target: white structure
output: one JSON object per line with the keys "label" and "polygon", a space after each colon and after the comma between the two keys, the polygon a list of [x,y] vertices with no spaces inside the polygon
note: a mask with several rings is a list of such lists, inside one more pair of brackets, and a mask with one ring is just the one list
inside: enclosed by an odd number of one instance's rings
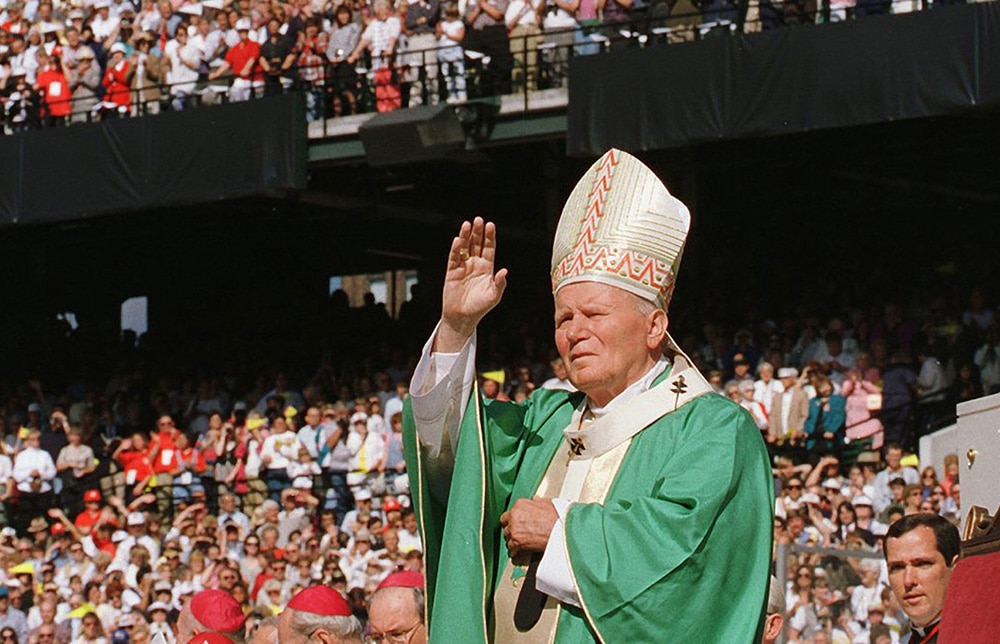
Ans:
{"label": "white structure", "polygon": [[955,452],[959,457],[960,479],[962,486],[962,513],[960,527],[964,526],[969,508],[975,505],[985,508],[991,515],[996,515],[1000,506],[1000,393],[962,403],[957,406],[958,421],[956,426],[948,427],[922,438],[920,442],[920,463],[933,465],[939,473],[944,471],[944,455]]}

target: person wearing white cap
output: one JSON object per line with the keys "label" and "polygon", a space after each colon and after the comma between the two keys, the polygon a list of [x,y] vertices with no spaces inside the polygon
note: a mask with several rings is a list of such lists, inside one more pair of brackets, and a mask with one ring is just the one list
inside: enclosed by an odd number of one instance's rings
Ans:
{"label": "person wearing white cap", "polygon": [[222,64],[215,68],[208,76],[208,80],[215,80],[230,72],[234,77],[229,93],[230,100],[235,102],[248,100],[252,94],[257,94],[259,89],[263,89],[264,81],[263,72],[259,62],[260,56],[260,45],[249,37],[253,26],[249,18],[240,18],[235,25],[235,29],[239,37],[239,42],[229,49]]}
{"label": "person wearing white cap", "polygon": [[[690,221],[689,211],[638,158],[610,149],[586,173],[570,195],[557,226],[551,268],[555,307],[555,344],[579,393],[538,389],[524,404],[483,402],[475,386],[476,326],[503,296],[508,271],[494,268],[498,237],[495,226],[479,218],[463,224],[448,254],[441,320],[416,369],[411,388],[413,419],[406,427],[414,503],[423,516],[431,637],[467,642],[669,641],[748,642],[762,631],[771,557],[773,481],[765,444],[751,417],[735,403],[717,395],[668,334],[668,310]],[[479,609],[470,617],[470,602]]]}
{"label": "person wearing white cap", "polygon": [[129,110],[131,99],[130,85],[134,70],[127,57],[128,49],[124,43],[117,42],[112,44],[108,52],[109,57],[102,81],[106,91],[102,106],[109,114],[126,114]]}
{"label": "person wearing white cap", "polygon": [[160,546],[157,540],[148,534],[148,528],[145,517],[142,512],[132,512],[127,515],[126,521],[127,535],[123,541],[118,544],[113,565],[118,565],[123,569],[128,565],[130,553],[133,546],[138,545],[145,547],[149,552],[151,561],[156,561],[160,555]]}
{"label": "person wearing white cap", "polygon": [[346,513],[339,529],[353,537],[357,523],[358,514],[367,514],[373,517],[382,517],[378,511],[373,511],[372,492],[366,487],[358,487],[353,493],[355,505],[356,507]]}
{"label": "person wearing white cap", "polygon": [[859,494],[853,498],[852,503],[855,510],[857,527],[868,531],[875,536],[884,536],[888,528],[888,526],[878,521],[874,516],[873,502],[867,495]]}
{"label": "person wearing white cap", "polygon": [[385,446],[385,440],[381,434],[371,431],[368,423],[369,417],[363,412],[359,412],[352,415],[350,432],[347,441],[347,449],[351,455],[350,468],[347,478],[347,483],[353,490],[371,483],[384,468],[386,459]]}
{"label": "person wearing white cap", "polygon": [[103,43],[118,27],[120,23],[119,18],[110,14],[110,0],[95,0],[93,7],[96,12],[90,23],[94,36],[94,40],[98,43]]}

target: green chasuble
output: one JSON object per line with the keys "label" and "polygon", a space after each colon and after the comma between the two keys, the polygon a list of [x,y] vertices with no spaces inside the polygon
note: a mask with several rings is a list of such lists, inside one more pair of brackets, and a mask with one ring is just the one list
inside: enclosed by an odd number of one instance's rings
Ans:
{"label": "green chasuble", "polygon": [[[759,641],[769,580],[774,505],[771,468],[761,435],[747,411],[721,396],[708,393],[653,422],[634,437],[603,503],[573,503],[566,516],[566,548],[577,592],[586,611],[563,603],[556,631],[556,642],[749,643]],[[408,400],[404,415],[404,439],[413,500],[419,517],[425,553],[430,641],[469,644],[495,641],[490,615],[494,591],[501,583],[508,556],[498,519],[519,498],[532,498],[553,457],[567,458],[564,431],[584,394],[537,389],[524,404],[484,401],[473,387],[454,454],[444,453],[431,460],[421,446]],[[443,452],[450,452],[450,441],[445,437]]]}

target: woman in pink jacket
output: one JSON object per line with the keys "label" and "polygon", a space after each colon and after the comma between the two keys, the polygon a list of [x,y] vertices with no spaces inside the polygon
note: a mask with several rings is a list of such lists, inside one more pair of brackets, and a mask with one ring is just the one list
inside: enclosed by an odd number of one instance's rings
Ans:
{"label": "woman in pink jacket", "polygon": [[846,435],[852,442],[871,439],[870,449],[877,450],[881,448],[884,440],[884,432],[882,424],[876,416],[879,411],[872,407],[880,407],[881,390],[875,382],[878,378],[878,371],[870,366],[870,359],[866,359],[866,354],[859,354],[856,360],[857,368],[848,372],[847,377],[842,386],[842,393],[846,399]]}

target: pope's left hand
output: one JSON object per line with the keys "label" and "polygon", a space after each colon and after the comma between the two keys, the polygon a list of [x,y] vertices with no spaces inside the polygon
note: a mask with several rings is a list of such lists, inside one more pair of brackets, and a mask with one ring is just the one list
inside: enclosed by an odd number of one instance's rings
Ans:
{"label": "pope's left hand", "polygon": [[503,513],[499,519],[511,558],[523,552],[543,552],[546,548],[551,531],[559,517],[551,499],[538,497],[532,499],[519,499],[508,512]]}

